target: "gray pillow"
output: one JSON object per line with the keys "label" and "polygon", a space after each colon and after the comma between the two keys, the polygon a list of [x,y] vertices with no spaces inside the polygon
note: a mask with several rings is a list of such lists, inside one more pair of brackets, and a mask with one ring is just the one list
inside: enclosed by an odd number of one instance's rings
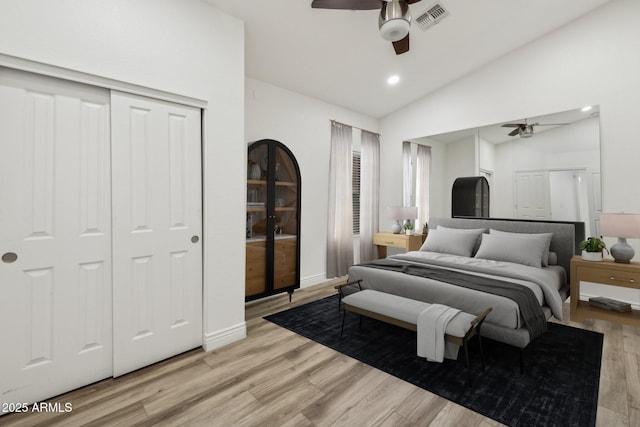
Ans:
{"label": "gray pillow", "polygon": [[471,257],[478,237],[475,233],[460,233],[460,232],[437,228],[429,231],[426,240],[420,249],[422,251],[434,252]]}
{"label": "gray pillow", "polygon": [[444,230],[456,232],[466,233],[470,233],[478,235],[478,236],[482,234],[487,232],[486,228],[469,229],[459,228],[451,228],[438,225],[437,228],[439,230]]}
{"label": "gray pillow", "polygon": [[542,266],[546,266],[550,265],[549,260],[549,249],[553,233],[534,233],[536,234],[528,233],[518,233],[508,232],[492,229],[490,229],[490,234],[507,235],[515,236],[515,237],[543,239],[546,242],[545,249],[542,256],[541,262]]}
{"label": "gray pillow", "polygon": [[475,244],[471,256],[476,253],[479,247],[482,234],[488,232],[487,228],[468,229],[460,228],[451,228],[438,225],[437,229],[441,230],[445,230],[454,232],[463,233],[473,234],[477,236]]}
{"label": "gray pillow", "polygon": [[539,268],[542,267],[541,260],[546,244],[544,239],[528,239],[515,236],[495,234],[483,234],[481,244],[475,256],[477,258],[509,262],[521,264]]}

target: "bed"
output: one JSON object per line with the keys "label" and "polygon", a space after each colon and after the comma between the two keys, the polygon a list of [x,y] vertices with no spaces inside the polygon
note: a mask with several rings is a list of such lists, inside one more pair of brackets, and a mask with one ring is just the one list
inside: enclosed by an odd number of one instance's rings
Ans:
{"label": "bed", "polygon": [[546,328],[546,321],[552,316],[562,320],[562,306],[569,294],[570,259],[577,251],[577,245],[584,236],[583,223],[492,219],[458,218],[431,218],[429,236],[420,250],[391,256],[384,260],[352,266],[349,270],[349,280],[361,279],[363,288],[372,289],[426,302],[444,304],[472,314],[479,314],[488,307],[494,308],[483,324],[483,336],[523,349]]}

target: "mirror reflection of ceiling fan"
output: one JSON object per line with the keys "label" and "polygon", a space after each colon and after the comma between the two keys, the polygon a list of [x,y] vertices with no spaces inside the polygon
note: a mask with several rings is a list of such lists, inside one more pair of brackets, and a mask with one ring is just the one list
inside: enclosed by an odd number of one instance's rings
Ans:
{"label": "mirror reflection of ceiling fan", "polygon": [[[387,1],[381,0],[312,0],[311,7],[325,9],[358,10],[380,10],[379,21],[379,31],[383,39],[392,42],[395,51],[397,55],[404,53],[409,51],[409,32],[411,21],[411,13],[409,5],[419,2],[421,0],[391,0]],[[420,15],[416,20],[423,26],[423,21],[435,21],[440,18],[440,14],[446,14],[446,11],[439,5],[433,5],[438,7],[437,12],[432,12],[433,7],[428,11]]]}
{"label": "mirror reflection of ceiling fan", "polygon": [[511,123],[503,124],[502,127],[512,127],[516,128],[507,135],[514,136],[518,135],[522,138],[528,138],[533,136],[535,126],[556,126],[567,125],[571,123],[558,123],[552,124],[550,123],[546,124],[536,123],[528,124],[526,118],[523,123]]}

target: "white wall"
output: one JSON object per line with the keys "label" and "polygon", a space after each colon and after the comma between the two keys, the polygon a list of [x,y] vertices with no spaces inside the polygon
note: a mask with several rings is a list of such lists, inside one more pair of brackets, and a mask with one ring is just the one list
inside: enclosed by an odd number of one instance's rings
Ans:
{"label": "white wall", "polygon": [[[283,89],[251,78],[246,78],[246,142],[267,138],[278,140],[287,146],[295,155],[301,170],[302,189],[301,228],[301,285],[305,286],[321,282],[326,278],[326,240],[328,184],[330,145],[330,120],[332,119],[374,132],[378,132],[378,120]],[[354,141],[354,147],[358,146],[360,141]]]}
{"label": "white wall", "polygon": [[[475,136],[466,136],[456,141],[444,142],[427,137],[417,139],[412,142],[431,147],[431,153],[432,157],[431,166],[430,195],[430,217],[446,217],[451,215],[451,189],[456,178],[476,175],[475,170],[476,157],[475,152]],[[381,212],[386,212],[386,206],[394,206],[389,202],[381,202]],[[381,217],[381,229],[388,230],[387,222]],[[384,171],[385,166],[384,161],[381,167]],[[402,165],[400,164],[400,174],[402,174]],[[401,181],[399,189],[403,187]]]}
{"label": "white wall", "polygon": [[515,217],[515,172],[538,170],[569,169],[588,169],[590,173],[598,173],[600,169],[600,134],[598,117],[591,117],[566,126],[559,126],[546,131],[537,132],[532,138],[524,139],[517,137],[509,141],[497,145],[489,144],[482,146],[480,152],[482,158],[488,157],[487,148],[494,152],[494,187],[491,193],[491,214],[495,217]]}
{"label": "white wall", "polygon": [[[640,51],[640,3],[636,0],[616,0],[560,29],[502,58],[401,110],[381,119],[382,151],[381,207],[398,202],[398,190],[401,186],[401,141],[504,121],[514,117],[529,117],[573,109],[587,105],[600,105],[602,193],[603,210],[609,212],[640,212],[640,174],[637,168],[640,149],[636,127],[637,119],[640,115],[640,56],[634,53]],[[640,254],[640,242],[632,240],[637,258]],[[610,247],[616,239],[606,239]]]}
{"label": "white wall", "polygon": [[64,0],[48,1],[26,0],[0,0],[0,53],[199,99],[206,101],[204,152],[204,262],[205,268],[204,299],[204,329],[210,349],[244,336],[244,212],[246,147],[244,141],[244,39],[242,22],[218,11],[198,0],[111,0]]}
{"label": "white wall", "polygon": [[403,140],[501,122],[510,117],[527,117],[572,109],[587,105],[600,105],[603,178],[603,201],[605,210],[616,211],[640,212],[640,186],[628,187],[627,183],[634,175],[636,159],[640,153],[635,125],[640,109],[637,99],[640,92],[640,56],[629,54],[640,50],[640,26],[636,25],[640,12],[640,2],[632,0],[617,0],[534,42],[500,59],[407,107],[381,119],[381,130],[384,153],[382,202],[398,199],[396,193],[401,181],[400,145]]}

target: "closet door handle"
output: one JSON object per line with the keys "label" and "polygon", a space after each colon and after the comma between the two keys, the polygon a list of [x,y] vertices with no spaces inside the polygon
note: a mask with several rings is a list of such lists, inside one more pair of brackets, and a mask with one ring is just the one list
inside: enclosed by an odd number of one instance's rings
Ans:
{"label": "closet door handle", "polygon": [[191,242],[195,244],[196,243],[199,241],[199,237],[196,235],[195,235],[191,237]]}
{"label": "closet door handle", "polygon": [[18,256],[16,253],[10,252],[6,252],[8,253],[3,254],[1,260],[6,263],[11,263],[15,262],[18,258]]}

